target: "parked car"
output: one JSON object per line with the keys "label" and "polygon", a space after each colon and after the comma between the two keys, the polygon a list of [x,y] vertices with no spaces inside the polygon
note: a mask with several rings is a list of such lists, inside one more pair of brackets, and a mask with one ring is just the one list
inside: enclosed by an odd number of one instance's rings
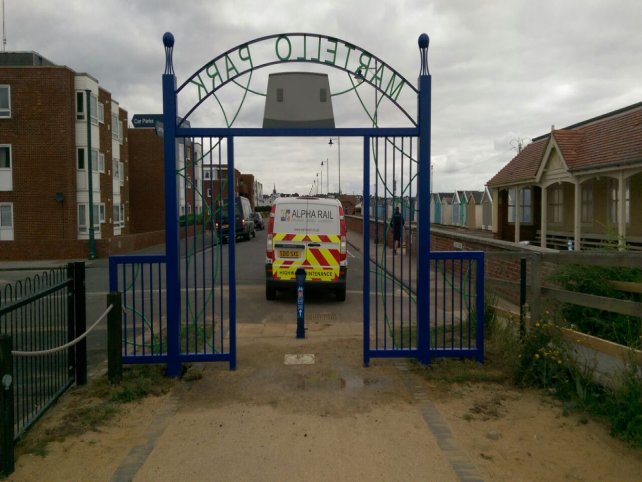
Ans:
{"label": "parked car", "polygon": [[[247,198],[237,196],[235,199],[235,237],[249,240],[256,235],[250,204]],[[229,232],[228,209],[227,205],[223,204],[220,209],[220,211],[216,217],[215,221],[217,232],[223,243],[227,242],[229,237]]]}
{"label": "parked car", "polygon": [[262,230],[265,228],[264,221],[262,215],[258,212],[254,212],[252,216],[253,216],[254,223],[256,231],[257,230]]}

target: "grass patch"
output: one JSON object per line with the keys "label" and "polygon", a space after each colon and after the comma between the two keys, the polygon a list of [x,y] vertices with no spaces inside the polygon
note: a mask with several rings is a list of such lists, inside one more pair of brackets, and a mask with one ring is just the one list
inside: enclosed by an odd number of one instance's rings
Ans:
{"label": "grass patch", "polygon": [[16,456],[26,453],[46,456],[48,444],[55,441],[64,441],[67,437],[80,435],[90,431],[97,431],[121,412],[123,404],[139,400],[148,396],[159,396],[169,392],[174,382],[164,376],[164,366],[137,365],[124,368],[122,383],[111,385],[105,375],[90,382],[85,386],[73,388],[64,396],[64,400],[60,402],[60,410],[54,412],[24,436],[16,446]]}

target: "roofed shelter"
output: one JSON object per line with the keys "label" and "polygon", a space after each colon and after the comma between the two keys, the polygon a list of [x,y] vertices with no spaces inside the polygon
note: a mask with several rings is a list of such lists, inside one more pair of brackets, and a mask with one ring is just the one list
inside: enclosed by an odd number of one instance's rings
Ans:
{"label": "roofed shelter", "polygon": [[557,130],[552,128],[551,133],[535,138],[486,184],[493,194],[493,231],[498,238],[517,242],[528,240],[550,248],[587,249],[615,244],[621,249],[642,249],[642,216],[635,214],[630,207],[642,204],[642,102]]}

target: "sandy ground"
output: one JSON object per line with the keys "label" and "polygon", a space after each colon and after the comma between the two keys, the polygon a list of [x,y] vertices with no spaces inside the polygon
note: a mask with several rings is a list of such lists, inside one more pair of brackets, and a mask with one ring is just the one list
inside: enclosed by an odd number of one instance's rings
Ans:
{"label": "sandy ground", "polygon": [[[577,480],[642,481],[642,451],[631,449],[609,435],[607,429],[595,421],[583,423],[579,415],[563,416],[559,404],[539,392],[517,390],[493,384],[447,385],[432,382],[425,372],[404,361],[376,360],[367,368],[362,366],[360,325],[310,325],[307,340],[295,340],[292,326],[267,326],[256,324],[239,326],[239,368],[233,372],[218,363],[205,366],[202,379],[191,382],[179,382],[171,395],[152,397],[128,407],[127,411],[100,431],[50,444],[47,456],[22,455],[10,480],[90,481],[115,480],[156,481],[197,480],[293,480],[374,481],[409,480],[454,481],[458,480],[541,481]],[[44,430],[73,406],[66,396],[35,430]],[[314,365],[284,365],[285,354],[315,354]]]}

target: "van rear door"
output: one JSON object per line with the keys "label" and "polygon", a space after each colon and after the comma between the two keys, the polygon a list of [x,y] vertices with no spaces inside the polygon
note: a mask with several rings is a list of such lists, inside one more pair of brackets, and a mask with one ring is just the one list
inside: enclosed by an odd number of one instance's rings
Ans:
{"label": "van rear door", "polygon": [[306,281],[331,282],[339,280],[339,273],[341,238],[338,205],[317,199],[296,198],[289,201],[279,203],[274,216],[274,231],[273,238],[274,260],[272,268],[273,279],[283,281],[294,280],[296,269],[302,266],[306,271]]}
{"label": "van rear door", "polygon": [[274,259],[272,265],[272,275],[274,280],[287,281],[294,280],[296,269],[304,264],[306,257],[306,243],[304,239],[307,233],[307,218],[300,215],[307,210],[308,203],[306,199],[295,199],[279,203],[274,214],[273,238],[272,236]]}

